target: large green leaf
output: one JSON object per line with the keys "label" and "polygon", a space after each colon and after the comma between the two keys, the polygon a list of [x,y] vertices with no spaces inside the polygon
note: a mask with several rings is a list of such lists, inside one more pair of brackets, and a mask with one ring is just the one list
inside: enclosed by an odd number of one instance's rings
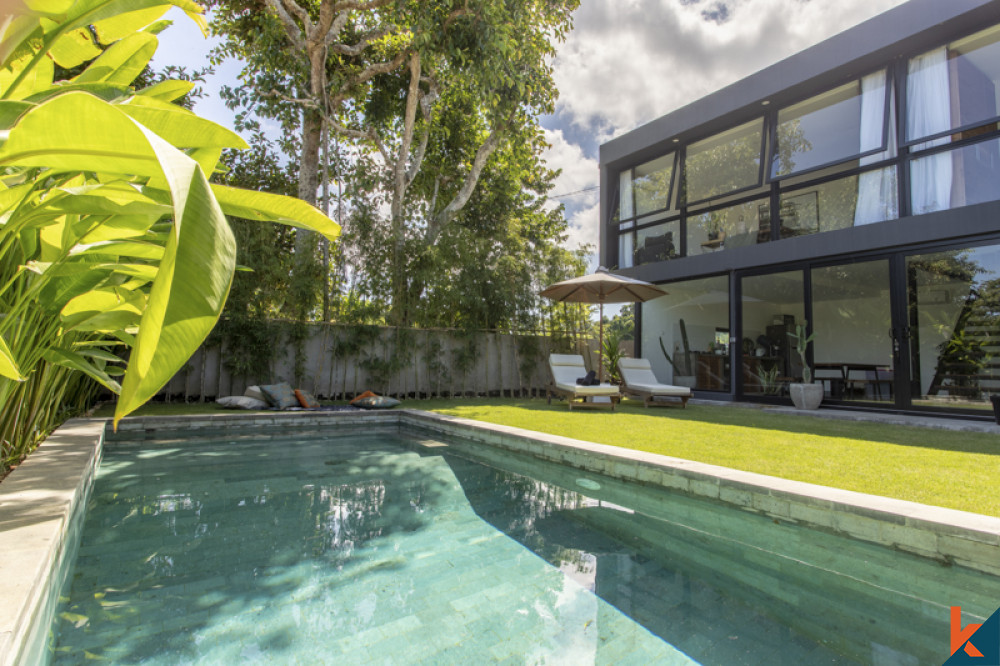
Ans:
{"label": "large green leaf", "polygon": [[60,81],[55,83],[52,87],[37,92],[24,98],[24,101],[39,104],[58,95],[76,91],[86,92],[109,102],[120,100],[129,94],[129,87],[105,81],[81,82]]}
{"label": "large green leaf", "polygon": [[0,148],[0,165],[10,166],[47,167],[58,172],[75,172],[98,171],[106,173],[149,177],[162,175],[159,165],[142,132],[135,122],[115,106],[82,92],[70,92],[47,101],[28,112],[9,133],[8,141]]}
{"label": "large green leaf", "polygon": [[71,300],[80,295],[92,290],[108,280],[111,273],[109,270],[97,270],[81,262],[73,265],[85,269],[73,275],[53,276],[43,288],[38,298],[38,302],[45,312],[53,315],[57,313]]}
{"label": "large green leaf", "polygon": [[246,219],[264,221],[275,221],[290,225],[315,231],[334,241],[340,235],[341,227],[314,207],[301,200],[268,193],[238,189],[212,183],[212,189],[219,203],[227,214]]}
{"label": "large green leaf", "polygon": [[112,255],[118,257],[124,257],[144,259],[158,262],[164,256],[164,248],[160,245],[146,242],[110,241],[100,241],[92,243],[75,245],[70,251],[70,256],[89,255]]}
{"label": "large green leaf", "polygon": [[16,381],[22,381],[26,378],[22,375],[10,349],[4,339],[0,336],[0,376]]}
{"label": "large green leaf", "polygon": [[224,216],[200,167],[192,159],[146,130],[149,145],[155,152],[169,186],[175,210],[173,232],[170,236],[140,324],[133,352],[122,385],[122,392],[116,407],[115,422],[147,401],[179,371],[212,330],[221,312],[231,284],[236,261],[235,241]]}
{"label": "large green leaf", "polygon": [[0,40],[0,67],[6,66],[10,57],[27,48],[26,43],[41,36],[41,30],[37,16],[26,15],[15,18],[7,28]]}
{"label": "large green leaf", "polygon": [[21,99],[52,86],[54,75],[54,65],[52,60],[44,58],[22,73],[34,59],[32,55],[26,53],[8,68],[0,69],[0,88],[3,92],[3,99]]}
{"label": "large green leaf", "polygon": [[138,324],[146,302],[146,296],[141,292],[133,292],[117,287],[104,287],[78,295],[67,303],[60,313],[63,324],[67,329],[110,332],[125,329]]}
{"label": "large green leaf", "polygon": [[6,100],[0,102],[0,130],[12,127],[21,115],[32,108],[32,104],[22,101]]}
{"label": "large green leaf", "polygon": [[188,93],[193,89],[195,84],[191,81],[171,80],[165,80],[137,91],[138,95],[157,99],[165,101],[173,101],[182,97]]}
{"label": "large green leaf", "polygon": [[[123,23],[117,23],[125,14],[146,12],[156,8],[169,9],[170,5],[179,7],[199,24],[203,34],[207,34],[207,27],[202,17],[203,9],[192,0],[77,0],[56,21],[45,18],[38,20],[44,31],[44,43],[31,59],[15,70],[16,77],[12,88],[21,89],[21,78],[37,76],[31,71],[49,61],[53,45],[69,33],[92,26],[100,34],[107,21],[112,21],[112,28],[102,42],[107,44],[118,38],[104,40],[119,32],[127,33],[130,26]],[[68,60],[58,63],[65,68],[76,66],[81,63]],[[11,96],[5,86],[1,98],[10,100]],[[69,56],[79,57],[80,53],[70,48]],[[11,55],[17,55],[13,52],[4,57],[3,64],[7,65]],[[143,20],[148,20],[148,14],[137,14]],[[22,42],[28,37],[19,35]]]}
{"label": "large green leaf", "polygon": [[158,40],[154,35],[142,32],[127,36],[109,47],[73,80],[77,83],[105,82],[118,85],[129,85],[139,75],[149,62],[156,51]]}
{"label": "large green leaf", "polygon": [[77,28],[59,36],[50,46],[49,53],[56,63],[65,69],[73,68],[100,55],[102,51],[94,42],[88,28]]}
{"label": "large green leaf", "polygon": [[201,118],[184,108],[152,97],[137,95],[131,99],[129,103],[119,107],[122,111],[138,121],[175,146],[182,148],[199,148],[204,147],[245,149],[249,147],[242,137],[228,129],[211,121]]}
{"label": "large green leaf", "polygon": [[56,348],[48,348],[42,355],[44,359],[50,363],[81,372],[90,377],[113,392],[118,393],[121,389],[119,383],[111,378],[103,369],[96,366],[90,362],[83,356],[73,351]]}

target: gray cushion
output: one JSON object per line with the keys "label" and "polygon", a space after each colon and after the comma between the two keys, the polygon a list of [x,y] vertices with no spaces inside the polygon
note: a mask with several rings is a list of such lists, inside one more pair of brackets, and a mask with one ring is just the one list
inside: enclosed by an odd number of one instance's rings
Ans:
{"label": "gray cushion", "polygon": [[254,385],[247,388],[243,395],[246,397],[248,397],[267,402],[267,399],[263,392],[261,391],[259,386]]}
{"label": "gray cushion", "polygon": [[258,400],[254,398],[245,396],[229,396],[216,399],[216,403],[221,406],[228,409],[262,410],[268,408],[269,404],[262,400]]}

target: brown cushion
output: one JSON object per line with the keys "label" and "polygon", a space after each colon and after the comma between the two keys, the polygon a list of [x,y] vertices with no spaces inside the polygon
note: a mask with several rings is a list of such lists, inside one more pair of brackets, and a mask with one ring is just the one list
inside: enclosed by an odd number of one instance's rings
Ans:
{"label": "brown cushion", "polygon": [[309,393],[300,389],[297,389],[293,392],[302,408],[313,409],[320,407],[320,404],[316,398]]}
{"label": "brown cushion", "polygon": [[366,391],[352,399],[349,404],[354,405],[360,401],[367,398],[378,397],[377,395],[371,391],[366,390]]}

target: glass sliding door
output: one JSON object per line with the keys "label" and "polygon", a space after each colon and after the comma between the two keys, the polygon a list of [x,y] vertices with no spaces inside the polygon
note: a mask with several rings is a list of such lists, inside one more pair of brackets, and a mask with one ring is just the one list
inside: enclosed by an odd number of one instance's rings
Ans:
{"label": "glass sliding door", "polygon": [[668,294],[642,305],[642,330],[641,347],[644,357],[649,360],[656,375],[663,382],[695,388],[701,390],[730,391],[729,358],[729,276],[720,276],[672,283],[663,285]]}
{"label": "glass sliding door", "polygon": [[802,379],[802,364],[787,333],[795,332],[795,325],[805,323],[804,288],[804,275],[802,270],[743,277],[741,281],[742,307],[742,339],[739,346],[743,392],[746,396],[778,396],[787,394],[787,384]]}
{"label": "glass sliding door", "polygon": [[989,395],[1000,393],[1000,244],[915,255],[906,258],[908,309],[908,326],[899,329],[898,334],[908,339],[911,361],[910,389],[914,407],[941,407],[989,409]]}
{"label": "glass sliding door", "polygon": [[815,268],[811,272],[812,320],[815,337],[813,343],[815,378],[824,384],[826,399],[882,403],[894,402],[894,379],[889,260],[871,261]]}

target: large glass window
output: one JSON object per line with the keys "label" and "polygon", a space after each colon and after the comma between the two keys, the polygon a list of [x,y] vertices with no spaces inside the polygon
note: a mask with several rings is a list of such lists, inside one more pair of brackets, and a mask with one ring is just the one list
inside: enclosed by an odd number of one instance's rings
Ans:
{"label": "large glass window", "polygon": [[743,339],[740,346],[743,389],[746,395],[786,395],[788,383],[802,380],[802,363],[787,333],[794,333],[796,325],[804,323],[804,278],[801,270],[742,278],[742,325]]}
{"label": "large glass window", "polygon": [[676,258],[679,254],[679,240],[680,224],[679,220],[646,226],[642,225],[657,221],[664,216],[649,216],[651,217],[639,220],[639,227],[637,231],[634,260],[635,265],[647,264]]}
{"label": "large glass window", "polygon": [[749,202],[723,208],[708,212],[690,215],[687,220],[687,255],[691,256],[751,245],[770,240],[770,216],[768,199],[758,199]]}
{"label": "large glass window", "polygon": [[650,362],[657,377],[663,382],[706,390],[728,391],[730,387],[729,374],[729,280],[726,275],[663,285],[668,294],[642,305],[642,353]]}
{"label": "large glass window", "polygon": [[910,163],[911,185],[911,208],[914,215],[991,201],[1000,199],[1000,139],[993,139],[954,149],[917,158]]}
{"label": "large glass window", "polygon": [[988,396],[1000,393],[1000,361],[995,354],[1000,344],[1000,246],[996,245],[913,256],[907,259],[912,395],[915,405],[989,408]]}
{"label": "large glass window", "polygon": [[805,171],[847,160],[874,151],[883,151],[886,146],[886,72],[882,70],[862,79],[834,89],[782,110],[778,113],[777,147],[772,158],[771,175],[775,178]]}
{"label": "large glass window", "polygon": [[763,122],[762,118],[688,146],[685,167],[686,195],[687,202],[691,203],[760,185],[761,179]]}
{"label": "large glass window", "polygon": [[668,208],[671,190],[675,159],[673,153],[636,167],[633,181],[636,215],[641,215]]}
{"label": "large glass window", "polygon": [[813,341],[816,380],[824,384],[827,395],[834,399],[881,402],[889,402],[894,399],[889,270],[887,259],[812,269],[811,273]]}
{"label": "large glass window", "polygon": [[793,190],[781,192],[780,201],[781,238],[785,238],[885,221],[898,218],[898,202],[896,170],[893,166]]}
{"label": "large glass window", "polygon": [[[907,85],[907,139],[911,141],[937,137],[941,141],[949,141],[952,130],[972,127],[997,120],[999,115],[998,86],[1000,82],[1000,25],[951,44],[922,54],[909,62]],[[925,143],[918,147],[933,145]]]}

